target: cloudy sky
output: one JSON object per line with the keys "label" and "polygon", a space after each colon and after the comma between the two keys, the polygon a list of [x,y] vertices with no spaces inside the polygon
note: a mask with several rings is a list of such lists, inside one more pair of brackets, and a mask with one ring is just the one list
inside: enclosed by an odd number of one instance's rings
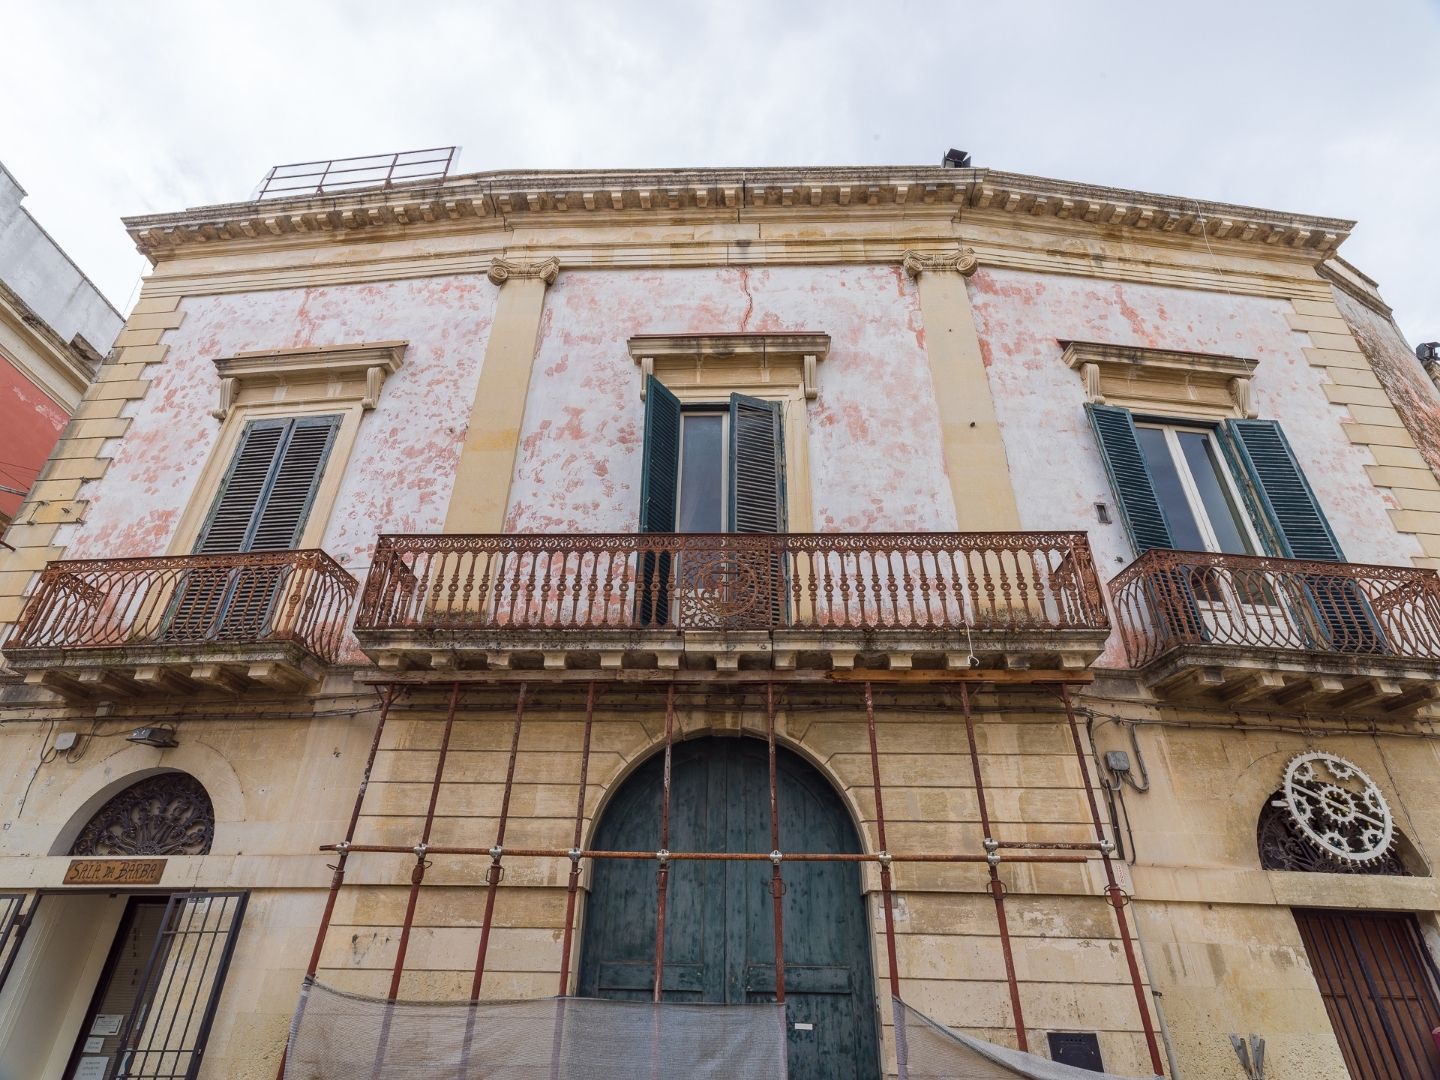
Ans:
{"label": "cloudy sky", "polygon": [[730,0],[720,3],[529,2],[201,2],[3,0],[5,88],[0,104],[0,157],[30,193],[26,205],[123,311],[145,266],[120,227],[119,216],[246,198],[274,163],[450,144],[463,145],[461,169],[936,163],[948,145],[971,150],[977,166],[1360,220],[1341,253],[1379,281],[1410,341],[1440,339],[1440,0],[1332,0],[1160,3]]}

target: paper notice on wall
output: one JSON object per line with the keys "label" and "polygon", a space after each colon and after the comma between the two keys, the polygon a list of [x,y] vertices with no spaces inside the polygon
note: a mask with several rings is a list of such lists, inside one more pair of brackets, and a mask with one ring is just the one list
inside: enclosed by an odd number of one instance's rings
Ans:
{"label": "paper notice on wall", "polygon": [[107,1068],[110,1060],[109,1056],[82,1056],[73,1075],[73,1080],[105,1080]]}
{"label": "paper notice on wall", "polygon": [[90,1031],[90,1035],[108,1036],[117,1035],[124,1018],[123,1014],[97,1014],[94,1019]]}
{"label": "paper notice on wall", "polygon": [[103,1052],[104,1037],[93,1036],[86,1038],[82,1052],[88,1054],[97,1054]]}

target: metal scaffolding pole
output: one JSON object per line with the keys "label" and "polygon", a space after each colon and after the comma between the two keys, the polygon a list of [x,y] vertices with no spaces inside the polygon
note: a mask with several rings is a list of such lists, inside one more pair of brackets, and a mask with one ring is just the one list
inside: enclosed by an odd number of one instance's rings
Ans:
{"label": "metal scaffolding pole", "polygon": [[1111,855],[1112,846],[1105,839],[1102,820],[1089,772],[1068,686],[1061,685],[1057,692],[1064,706],[1098,844],[1107,880],[1106,895],[1113,909],[1131,980],[1154,1073],[1158,1076],[1164,1076],[1162,1060],[1145,993],[1144,986],[1124,911],[1129,899],[1117,880]]}
{"label": "metal scaffolding pole", "polygon": [[961,699],[978,808],[987,858],[990,891],[994,900],[998,928],[1007,980],[1014,1025],[1019,1049],[1028,1052],[1028,1043],[1010,938],[1005,902],[1005,886],[999,875],[1000,847],[993,834],[979,756],[968,686],[962,683],[960,687]]}

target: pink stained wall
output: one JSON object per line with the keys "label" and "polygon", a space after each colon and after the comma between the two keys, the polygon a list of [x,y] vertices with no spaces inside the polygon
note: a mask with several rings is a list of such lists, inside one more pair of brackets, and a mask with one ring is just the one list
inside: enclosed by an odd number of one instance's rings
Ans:
{"label": "pink stained wall", "polygon": [[[1389,499],[1371,484],[1363,466],[1372,462],[1370,452],[1349,442],[1344,430],[1346,410],[1329,403],[1322,388],[1325,374],[1309,365],[1303,352],[1310,338],[1290,330],[1284,316],[1292,310],[1288,301],[1127,283],[1110,283],[1017,271],[980,269],[970,280],[969,289],[1024,529],[1088,529],[1102,578],[1107,581],[1134,558],[1085,410],[1082,382],[1062,361],[1059,339],[1223,354],[1257,359],[1251,398],[1261,418],[1279,419],[1350,562],[1408,565],[1419,545],[1385,525]],[[1099,524],[1094,503],[1107,503],[1115,522]]]}
{"label": "pink stained wall", "polygon": [[831,352],[819,366],[819,399],[807,403],[814,527],[823,532],[955,529],[955,516],[941,452],[939,421],[924,347],[917,291],[898,266],[566,271],[548,293],[506,523],[507,531],[566,532],[634,531],[638,524],[644,412],[636,366],[626,344],[636,334],[787,331],[820,331],[832,336]]}
{"label": "pink stained wall", "polygon": [[[70,418],[67,410],[36,385],[4,356],[0,354],[0,486],[25,491],[35,481]],[[14,517],[24,500],[24,495],[0,491],[0,521]]]}
{"label": "pink stained wall", "polygon": [[494,312],[497,290],[482,274],[386,283],[189,298],[183,301],[184,323],[164,337],[170,347],[165,363],[152,369],[153,382],[145,398],[130,407],[135,417],[105,477],[81,493],[92,500],[84,524],[73,529],[66,558],[142,556],[164,553],[192,496],[199,476],[215,445],[222,425],[209,414],[218,399],[219,381],[212,359],[244,351],[401,340],[409,342],[401,368],[385,382],[378,407],[365,415],[321,546],[362,579],[376,534],[389,531],[441,531]]}

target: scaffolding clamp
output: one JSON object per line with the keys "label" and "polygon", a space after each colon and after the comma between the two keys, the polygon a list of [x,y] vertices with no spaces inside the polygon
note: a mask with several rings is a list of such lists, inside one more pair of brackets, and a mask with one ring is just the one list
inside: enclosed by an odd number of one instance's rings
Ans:
{"label": "scaffolding clamp", "polygon": [[414,846],[412,850],[418,860],[424,860],[428,849],[428,844],[421,842]]}
{"label": "scaffolding clamp", "polygon": [[782,852],[777,849],[770,852],[769,859],[772,863],[772,865],[778,868],[784,857]]}
{"label": "scaffolding clamp", "polygon": [[503,847],[499,845],[495,845],[489,849],[488,853],[493,860],[499,861],[503,855]]}
{"label": "scaffolding clamp", "polygon": [[572,867],[578,871],[578,869],[582,854],[582,850],[578,847],[573,847],[567,851],[567,855],[572,863]]}
{"label": "scaffolding clamp", "polygon": [[348,851],[352,846],[350,840],[343,840],[332,846],[334,851],[342,855]]}
{"label": "scaffolding clamp", "polygon": [[1000,842],[991,837],[985,837],[983,841],[983,846],[986,852],[986,862],[991,868],[998,867],[1001,861],[1001,856],[999,852],[1001,846]]}
{"label": "scaffolding clamp", "polygon": [[877,854],[877,860],[883,871],[889,871],[894,857],[887,851],[882,851]]}
{"label": "scaffolding clamp", "polygon": [[656,857],[662,869],[666,868],[671,858],[671,853],[668,849],[662,848],[656,852]]}
{"label": "scaffolding clamp", "polygon": [[1099,843],[1099,847],[1102,853],[1106,855],[1112,855],[1116,850],[1116,846],[1110,839],[1102,839]]}

